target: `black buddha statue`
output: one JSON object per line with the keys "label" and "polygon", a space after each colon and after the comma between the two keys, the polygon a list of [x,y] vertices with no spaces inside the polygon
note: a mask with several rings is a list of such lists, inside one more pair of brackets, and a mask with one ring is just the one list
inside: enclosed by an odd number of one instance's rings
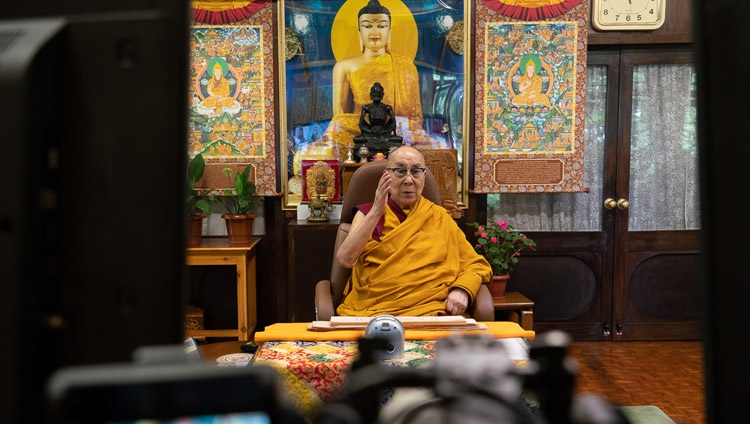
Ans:
{"label": "black buddha statue", "polygon": [[373,102],[362,107],[359,126],[361,131],[361,135],[354,137],[354,152],[357,153],[362,146],[366,146],[372,157],[381,152],[385,157],[393,150],[403,143],[403,137],[396,135],[396,121],[394,112],[391,106],[381,102],[384,95],[384,90],[382,86],[379,82],[375,82],[372,87],[370,92],[370,96]]}

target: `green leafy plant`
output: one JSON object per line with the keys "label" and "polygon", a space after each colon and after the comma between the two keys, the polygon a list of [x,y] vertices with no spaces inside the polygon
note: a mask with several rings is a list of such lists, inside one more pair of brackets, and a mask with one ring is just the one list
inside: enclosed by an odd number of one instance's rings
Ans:
{"label": "green leafy plant", "polygon": [[525,249],[536,249],[536,243],[532,240],[522,233],[517,231],[506,221],[501,220],[484,225],[474,222],[466,224],[476,229],[475,235],[477,238],[477,242],[474,246],[475,251],[484,257],[492,267],[493,275],[497,275],[510,274],[519,260],[520,252]]}
{"label": "green leafy plant", "polygon": [[187,210],[188,216],[204,214],[209,215],[212,210],[212,200],[210,195],[203,195],[195,186],[203,176],[205,168],[205,161],[202,155],[198,153],[189,163],[187,173],[188,180],[187,193]]}
{"label": "green leafy plant", "polygon": [[242,172],[235,173],[232,181],[233,170],[229,167],[222,170],[231,184],[233,183],[233,189],[227,189],[217,198],[228,214],[235,215],[244,215],[250,213],[254,213],[260,205],[263,198],[256,194],[256,186],[249,178],[251,165],[247,165]]}

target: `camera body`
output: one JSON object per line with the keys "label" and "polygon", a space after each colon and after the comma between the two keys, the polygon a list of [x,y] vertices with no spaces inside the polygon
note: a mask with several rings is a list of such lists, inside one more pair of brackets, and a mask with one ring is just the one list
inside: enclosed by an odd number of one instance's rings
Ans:
{"label": "camera body", "polygon": [[[552,331],[537,336],[531,343],[528,361],[522,366],[514,366],[504,345],[488,335],[472,334],[457,334],[438,340],[435,361],[429,366],[412,368],[384,366],[377,358],[383,358],[371,350],[383,349],[388,345],[379,338],[360,338],[360,357],[353,364],[345,389],[338,397],[324,405],[314,422],[320,424],[358,424],[373,423],[406,424],[456,423],[467,424],[600,424],[629,424],[627,418],[615,408],[595,395],[574,395],[576,366],[567,353],[571,338],[563,332]],[[385,403],[383,393],[393,391],[393,396]]]}

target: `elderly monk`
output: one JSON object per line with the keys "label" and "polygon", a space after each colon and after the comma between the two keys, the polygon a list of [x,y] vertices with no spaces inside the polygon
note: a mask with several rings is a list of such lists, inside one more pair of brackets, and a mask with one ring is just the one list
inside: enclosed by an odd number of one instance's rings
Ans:
{"label": "elderly monk", "polygon": [[389,154],[386,169],[380,179],[373,203],[358,205],[349,233],[337,252],[337,260],[344,266],[353,270],[345,291],[345,296],[336,313],[341,316],[374,316],[384,314],[410,316],[463,315],[474,299],[482,283],[490,281],[492,274],[491,267],[485,259],[475,251],[446,209],[421,196],[425,182],[425,159],[418,149],[403,145]]}

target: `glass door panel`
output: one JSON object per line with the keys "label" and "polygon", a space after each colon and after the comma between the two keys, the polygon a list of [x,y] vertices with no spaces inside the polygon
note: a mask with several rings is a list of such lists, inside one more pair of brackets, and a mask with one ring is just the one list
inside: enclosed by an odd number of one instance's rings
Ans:
{"label": "glass door panel", "polygon": [[[696,120],[696,76],[694,66],[690,64],[651,64],[633,66],[632,125],[630,147],[630,178],[628,226],[630,231],[682,230],[698,229],[700,225]],[[670,87],[665,90],[658,87]]]}

